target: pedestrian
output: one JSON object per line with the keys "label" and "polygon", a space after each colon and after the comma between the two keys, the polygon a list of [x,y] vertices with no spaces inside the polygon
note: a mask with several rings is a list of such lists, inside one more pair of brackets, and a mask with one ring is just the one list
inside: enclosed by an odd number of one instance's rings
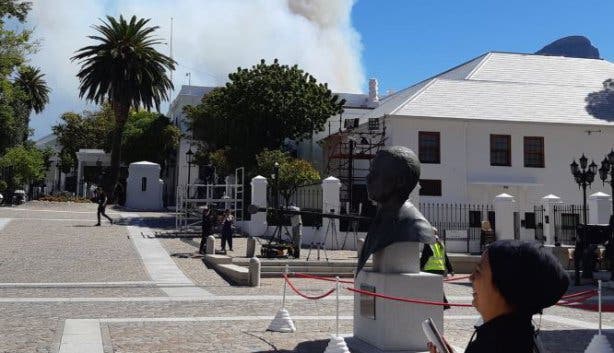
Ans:
{"label": "pedestrian", "polygon": [[[499,240],[489,245],[482,255],[480,263],[476,267],[470,278],[473,288],[473,305],[482,317],[483,324],[477,327],[464,353],[544,353],[539,338],[532,323],[532,316],[557,303],[569,287],[569,277],[557,259],[538,243],[513,240]],[[437,353],[435,346],[429,342],[429,352]]]}
{"label": "pedestrian", "polygon": [[[421,271],[440,275],[446,277],[449,275],[454,276],[454,271],[452,265],[447,255],[445,247],[438,236],[437,228],[433,227],[435,238],[436,240],[434,244],[425,244],[421,255],[420,264]],[[443,298],[443,302],[447,304],[448,302],[444,292]],[[444,310],[450,309],[450,305],[445,305]]]}
{"label": "pedestrian", "polygon": [[222,220],[221,243],[222,251],[225,252],[226,250],[226,243],[228,243],[229,249],[231,251],[233,251],[232,242],[232,235],[233,229],[234,217],[229,209],[226,209],[223,216]]}
{"label": "pedestrian", "polygon": [[108,219],[111,224],[113,224],[113,221],[105,212],[108,200],[107,196],[105,192],[102,188],[98,187],[97,190],[96,201],[98,205],[97,213],[98,223],[94,226],[100,226],[101,224],[101,215]]}
{"label": "pedestrian", "polygon": [[212,216],[211,211],[207,205],[204,205],[202,213],[202,236],[199,251],[199,253],[204,254],[206,249],[206,238],[212,234],[212,228],[214,220]]}

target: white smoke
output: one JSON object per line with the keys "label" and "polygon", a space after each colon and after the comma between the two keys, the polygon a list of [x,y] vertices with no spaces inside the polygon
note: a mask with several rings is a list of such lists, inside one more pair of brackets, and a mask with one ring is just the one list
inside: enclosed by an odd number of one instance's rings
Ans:
{"label": "white smoke", "polygon": [[33,118],[33,124],[51,125],[50,121],[66,110],[78,110],[84,103],[78,99],[78,82],[75,76],[79,65],[68,60],[77,49],[92,42],[85,36],[95,34],[91,26],[99,24],[99,19],[107,15],[130,17],[134,14],[138,17],[151,18],[150,24],[160,26],[156,34],[168,44],[158,49],[165,53],[170,53],[170,21],[173,17],[173,56],[179,64],[173,76],[176,89],[189,82],[185,74],[190,73],[192,85],[220,85],[226,82],[228,73],[235,71],[237,67],[250,67],[265,58],[269,63],[276,57],[284,64],[295,64],[316,77],[319,82],[327,82],[330,88],[339,92],[360,92],[366,81],[361,61],[362,46],[359,34],[352,26],[350,16],[354,0],[129,0],[35,0],[29,24],[35,27],[36,36],[42,39],[41,51],[31,60],[33,64],[41,67],[53,91],[50,106],[43,113],[45,124]]}

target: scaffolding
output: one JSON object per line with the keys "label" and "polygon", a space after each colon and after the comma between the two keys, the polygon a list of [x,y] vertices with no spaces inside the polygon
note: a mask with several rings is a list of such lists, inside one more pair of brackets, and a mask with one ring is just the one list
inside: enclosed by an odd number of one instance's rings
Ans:
{"label": "scaffolding", "polygon": [[343,127],[336,133],[330,135],[323,140],[326,159],[326,173],[341,180],[340,200],[343,208],[346,204],[351,208],[345,211],[351,213],[358,210],[358,203],[365,202],[364,197],[355,197],[353,189],[355,185],[365,185],[369,167],[369,162],[381,148],[385,146],[386,138],[386,126],[385,117],[379,118],[369,118],[366,123],[360,124],[358,118],[346,119]]}
{"label": "scaffolding", "polygon": [[240,221],[244,220],[244,211],[245,199],[244,180],[245,176],[243,167],[236,169],[233,181],[225,184],[190,184],[178,186],[176,197],[175,228],[175,232],[186,233],[191,233],[200,232],[199,228],[202,222],[202,207],[206,205],[215,212],[222,212],[226,209],[231,210],[235,216],[235,221]]}

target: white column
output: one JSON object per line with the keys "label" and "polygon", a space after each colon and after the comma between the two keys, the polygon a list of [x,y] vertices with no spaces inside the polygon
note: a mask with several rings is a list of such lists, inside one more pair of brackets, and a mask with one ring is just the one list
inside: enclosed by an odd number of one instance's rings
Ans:
{"label": "white column", "polygon": [[605,193],[601,192],[597,192],[589,196],[588,204],[589,212],[589,224],[608,224],[611,213],[611,196]]}
{"label": "white column", "polygon": [[[251,203],[260,207],[267,207],[267,188],[268,182],[266,178],[259,175],[251,179]],[[249,232],[251,236],[260,236],[266,231],[267,225],[265,212],[260,212],[251,215],[251,220],[249,226]]]}
{"label": "white column", "polygon": [[[333,209],[335,214],[340,214],[340,192],[341,184],[340,180],[332,176],[330,176],[323,180],[321,185],[323,193],[322,194],[322,205],[323,213],[330,213]],[[324,246],[328,249],[332,249],[336,248],[340,238],[339,225],[339,220],[334,220],[334,232],[338,235],[335,240],[333,236],[333,230],[328,227],[330,219],[324,218],[323,221],[323,226],[318,231],[321,233],[315,239],[320,239],[324,242]],[[327,230],[329,234],[326,234]]]}
{"label": "white column", "polygon": [[544,211],[543,215],[544,217],[543,230],[543,234],[546,239],[545,244],[550,245],[554,245],[555,241],[554,216],[554,206],[562,203],[561,198],[555,195],[551,194],[542,198],[541,201]]}
{"label": "white column", "polygon": [[495,218],[495,223],[496,238],[497,240],[506,239],[514,239],[514,213],[516,206],[515,201],[513,196],[505,193],[496,196],[494,200]]}

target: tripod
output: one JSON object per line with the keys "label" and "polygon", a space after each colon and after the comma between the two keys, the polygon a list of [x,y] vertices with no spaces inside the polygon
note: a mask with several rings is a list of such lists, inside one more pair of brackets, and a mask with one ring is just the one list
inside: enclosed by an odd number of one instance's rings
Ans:
{"label": "tripod", "polygon": [[329,235],[331,236],[331,243],[336,245],[335,249],[339,249],[339,241],[337,233],[336,218],[329,218],[328,221],[327,226],[324,237],[323,242],[317,241],[319,242],[311,242],[310,246],[306,260],[309,261],[312,249],[315,247],[317,250],[317,260],[320,260],[320,250],[322,250],[324,254],[326,261],[329,260],[325,246]]}

